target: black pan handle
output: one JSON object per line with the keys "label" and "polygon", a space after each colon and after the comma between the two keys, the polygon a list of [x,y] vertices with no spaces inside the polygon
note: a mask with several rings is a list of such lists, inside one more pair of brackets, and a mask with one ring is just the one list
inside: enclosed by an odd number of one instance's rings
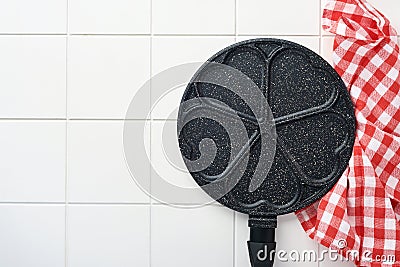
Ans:
{"label": "black pan handle", "polygon": [[277,223],[276,217],[268,218],[259,218],[250,216],[249,220],[250,234],[250,239],[247,243],[251,265],[253,267],[272,267],[274,263],[275,253],[276,249],[275,234],[275,230]]}

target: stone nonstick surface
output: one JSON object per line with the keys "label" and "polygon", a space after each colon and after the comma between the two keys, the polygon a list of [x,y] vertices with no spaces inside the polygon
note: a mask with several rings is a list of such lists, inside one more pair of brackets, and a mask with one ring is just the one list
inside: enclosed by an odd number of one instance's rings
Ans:
{"label": "stone nonstick surface", "polygon": [[[260,157],[261,149],[260,137],[253,142],[249,150],[249,160],[238,183],[225,195],[216,201],[234,210],[254,216],[275,216],[296,211],[313,203],[327,193],[334,185],[345,170],[352,153],[355,136],[355,119],[353,105],[345,85],[337,73],[327,62],[314,52],[296,43],[275,39],[254,39],[235,44],[224,49],[211,57],[208,61],[227,65],[240,71],[246,75],[259,87],[272,112],[277,136],[277,144],[271,167],[260,186],[254,191],[249,190],[249,186]],[[233,145],[227,132],[221,124],[213,119],[200,117],[187,122],[178,134],[180,150],[183,156],[190,160],[195,160],[200,157],[200,141],[205,138],[212,139],[216,147],[216,154],[212,163],[206,169],[190,173],[199,186],[213,182],[206,177],[217,177],[227,168],[231,168],[230,159]],[[260,123],[249,120],[254,117],[254,113],[238,95],[221,86],[192,81],[209,70],[206,62],[195,75],[187,87],[181,102],[203,97],[215,99],[227,105],[239,114],[249,139],[260,131]],[[187,111],[179,110],[178,123],[183,123]],[[214,192],[207,192],[212,196]]]}

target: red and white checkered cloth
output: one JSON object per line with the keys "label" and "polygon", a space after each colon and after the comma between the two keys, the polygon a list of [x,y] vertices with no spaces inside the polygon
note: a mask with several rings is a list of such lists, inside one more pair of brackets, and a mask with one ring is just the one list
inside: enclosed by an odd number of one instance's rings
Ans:
{"label": "red and white checkered cloth", "polygon": [[[364,0],[337,0],[328,2],[323,15],[323,26],[325,30],[335,34],[333,53],[334,67],[346,84],[354,103],[357,122],[356,138],[352,157],[349,166],[338,182],[330,192],[318,202],[296,213],[304,229],[310,237],[327,247],[339,250],[342,255],[354,255],[355,250],[359,257],[352,257],[357,266],[400,266],[400,129],[400,68],[399,47],[397,43],[397,33],[384,16]],[[396,257],[394,262],[382,262],[380,261],[393,255]]]}

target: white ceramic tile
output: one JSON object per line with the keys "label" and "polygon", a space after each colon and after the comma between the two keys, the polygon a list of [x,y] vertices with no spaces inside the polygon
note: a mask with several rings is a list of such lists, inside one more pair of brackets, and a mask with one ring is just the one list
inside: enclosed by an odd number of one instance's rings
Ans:
{"label": "white ceramic tile", "polygon": [[0,130],[2,138],[0,140],[0,201],[15,202],[21,202],[32,201],[36,202],[55,201],[64,201],[65,181],[65,122],[61,121],[7,121],[0,121]]}
{"label": "white ceramic tile", "polygon": [[[152,124],[152,128],[151,132],[152,136],[151,149],[153,171],[152,172],[152,195],[154,200],[172,204],[191,204],[195,205],[204,204],[208,204],[214,202],[212,198],[207,195],[196,183],[187,170],[180,153],[179,148],[176,130],[177,128],[175,121],[154,121]],[[170,189],[157,181],[166,182],[176,187],[176,192],[172,194]]]}
{"label": "white ceramic tile", "polygon": [[296,1],[288,0],[276,1],[254,0],[238,0],[238,16],[237,25],[239,34],[249,34],[256,35],[261,34],[284,35],[319,35],[319,11],[320,7],[319,0],[308,0]]}
{"label": "white ceramic tile", "polygon": [[213,267],[229,267],[233,266],[233,213],[227,209],[220,207],[210,206],[194,209],[179,209],[167,206],[158,205],[152,207],[152,230],[151,240],[152,258],[151,257],[152,267],[170,267],[183,266],[202,267],[206,266]]}
{"label": "white ceramic tile", "polygon": [[[124,118],[130,102],[137,91],[149,78],[149,59],[150,45],[149,38],[145,37],[136,37],[120,36],[114,37],[104,36],[76,37],[71,38],[69,43],[68,76],[68,91],[69,117],[74,118]],[[142,102],[142,106],[138,106],[137,109],[142,110],[148,109],[150,99]]]}
{"label": "white ceramic tile", "polygon": [[118,206],[101,206],[97,205],[91,206],[73,206],[68,207],[68,236],[67,241],[68,267],[83,267],[92,266],[101,267],[134,266],[149,267],[149,224],[150,208],[145,206],[130,206],[126,205]]}
{"label": "white ceramic tile", "polygon": [[69,3],[69,25],[71,33],[110,33],[114,34],[139,33],[141,34],[150,33],[150,1],[146,0],[116,0],[112,1],[106,0],[71,0]]}
{"label": "white ceramic tile", "polygon": [[235,249],[235,266],[247,267],[251,267],[248,254],[247,242],[249,239],[250,232],[247,224],[248,222],[248,215],[243,214],[239,213],[236,212],[235,225],[235,245],[234,243]]}
{"label": "white ceramic tile", "polygon": [[[152,45],[152,74],[155,75],[160,72],[172,67],[187,63],[199,63],[199,66],[213,55],[222,49],[234,43],[234,37],[154,37]],[[188,73],[187,77],[178,76],[179,80],[185,80],[184,84],[175,88],[155,88],[153,83],[153,99],[152,103],[155,104],[152,114],[152,117],[157,119],[176,118],[177,114],[174,110],[178,108],[181,98],[186,87],[186,83],[189,82],[196,69],[195,67],[192,72],[186,72]],[[163,93],[160,98],[158,92]]]}
{"label": "white ceramic tile", "polygon": [[333,49],[334,37],[332,36],[323,36],[322,39],[321,56],[326,60],[332,65],[333,63],[332,57],[333,53]]}
{"label": "white ceramic tile", "polygon": [[145,203],[149,202],[149,197],[143,192],[139,188],[131,176],[124,158],[123,139],[123,121],[70,121],[68,127],[68,172],[69,202],[84,202],[123,203]]}
{"label": "white ceramic tile", "polygon": [[66,38],[61,36],[0,36],[0,59],[1,57],[0,70],[1,75],[0,84],[0,117],[17,118],[60,118],[65,117],[65,111],[66,89],[65,85],[66,79]]}
{"label": "white ceramic tile", "polygon": [[153,12],[152,16],[153,24],[153,33],[160,34],[233,34],[234,32],[235,0],[221,0],[217,1],[211,0],[171,0],[167,1],[163,0],[153,0]]}
{"label": "white ceramic tile", "polygon": [[65,209],[63,205],[0,205],[0,266],[9,267],[64,267],[65,252]]}
{"label": "white ceramic tile", "polygon": [[0,1],[0,33],[66,33],[67,19],[66,20],[67,8],[67,0],[14,0],[10,1]]}
{"label": "white ceramic tile", "polygon": [[375,0],[369,0],[368,2],[374,7],[388,18],[391,23],[391,24],[396,30],[399,35],[400,33],[400,18],[399,14],[400,8],[400,2],[396,0],[387,0],[383,1]]}
{"label": "white ceramic tile", "polygon": [[319,37],[313,36],[306,36],[302,37],[294,36],[267,36],[263,35],[265,36],[238,36],[237,41],[242,41],[250,39],[259,38],[271,38],[282,39],[294,42],[302,45],[314,51],[314,52],[319,53]]}
{"label": "white ceramic tile", "polygon": [[[318,262],[314,259],[311,261],[293,261],[289,255],[293,249],[301,253],[307,250],[313,250],[318,256],[318,244],[307,236],[294,214],[291,214],[278,217],[278,227],[276,231],[277,252],[281,250],[285,251],[287,254],[286,256],[282,254],[281,261],[276,255],[274,266],[279,267],[293,266],[304,267],[318,267]],[[248,257],[247,242],[249,239],[249,229],[247,225],[248,217],[249,216],[237,213],[236,220],[236,236],[235,240],[236,260],[236,266],[246,267],[250,267],[250,263]]]}
{"label": "white ceramic tile", "polygon": [[158,36],[153,38],[152,49],[152,73],[156,74],[168,68],[182,64],[196,62],[204,62],[213,55],[224,48],[234,43],[234,37],[205,37],[201,36],[181,37],[172,37]]}

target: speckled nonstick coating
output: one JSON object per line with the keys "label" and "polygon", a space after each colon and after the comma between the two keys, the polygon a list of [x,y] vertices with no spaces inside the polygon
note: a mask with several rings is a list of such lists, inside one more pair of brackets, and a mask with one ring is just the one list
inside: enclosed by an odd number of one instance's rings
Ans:
{"label": "speckled nonstick coating", "polygon": [[[345,170],[352,153],[355,136],[355,118],[353,105],[345,85],[337,73],[327,62],[314,52],[296,43],[275,39],[254,39],[237,43],[222,50],[213,56],[207,61],[228,65],[246,74],[260,89],[266,98],[271,110],[276,124],[277,144],[275,156],[270,170],[260,187],[253,192],[248,192],[249,184],[260,156],[260,139],[253,143],[250,150],[250,160],[242,177],[232,190],[217,201],[229,208],[250,215],[250,226],[274,226],[274,219],[268,223],[268,218],[273,218],[279,215],[294,212],[311,204],[326,194],[333,186]],[[199,186],[210,182],[203,178],[208,175],[216,175],[221,173],[227,168],[231,147],[227,134],[221,125],[211,119],[199,118],[185,125],[179,135],[179,145],[183,156],[193,159],[199,156],[199,141],[204,138],[212,138],[217,146],[217,153],[213,163],[206,170],[190,173]],[[189,83],[183,96],[182,102],[199,97],[210,97],[223,102],[243,115],[254,116],[252,112],[238,96],[222,87],[208,84],[197,85]],[[242,118],[249,138],[261,127],[256,123],[250,123],[248,119]],[[195,76],[201,75],[207,68],[206,62]],[[178,123],[184,113],[179,111]]]}

